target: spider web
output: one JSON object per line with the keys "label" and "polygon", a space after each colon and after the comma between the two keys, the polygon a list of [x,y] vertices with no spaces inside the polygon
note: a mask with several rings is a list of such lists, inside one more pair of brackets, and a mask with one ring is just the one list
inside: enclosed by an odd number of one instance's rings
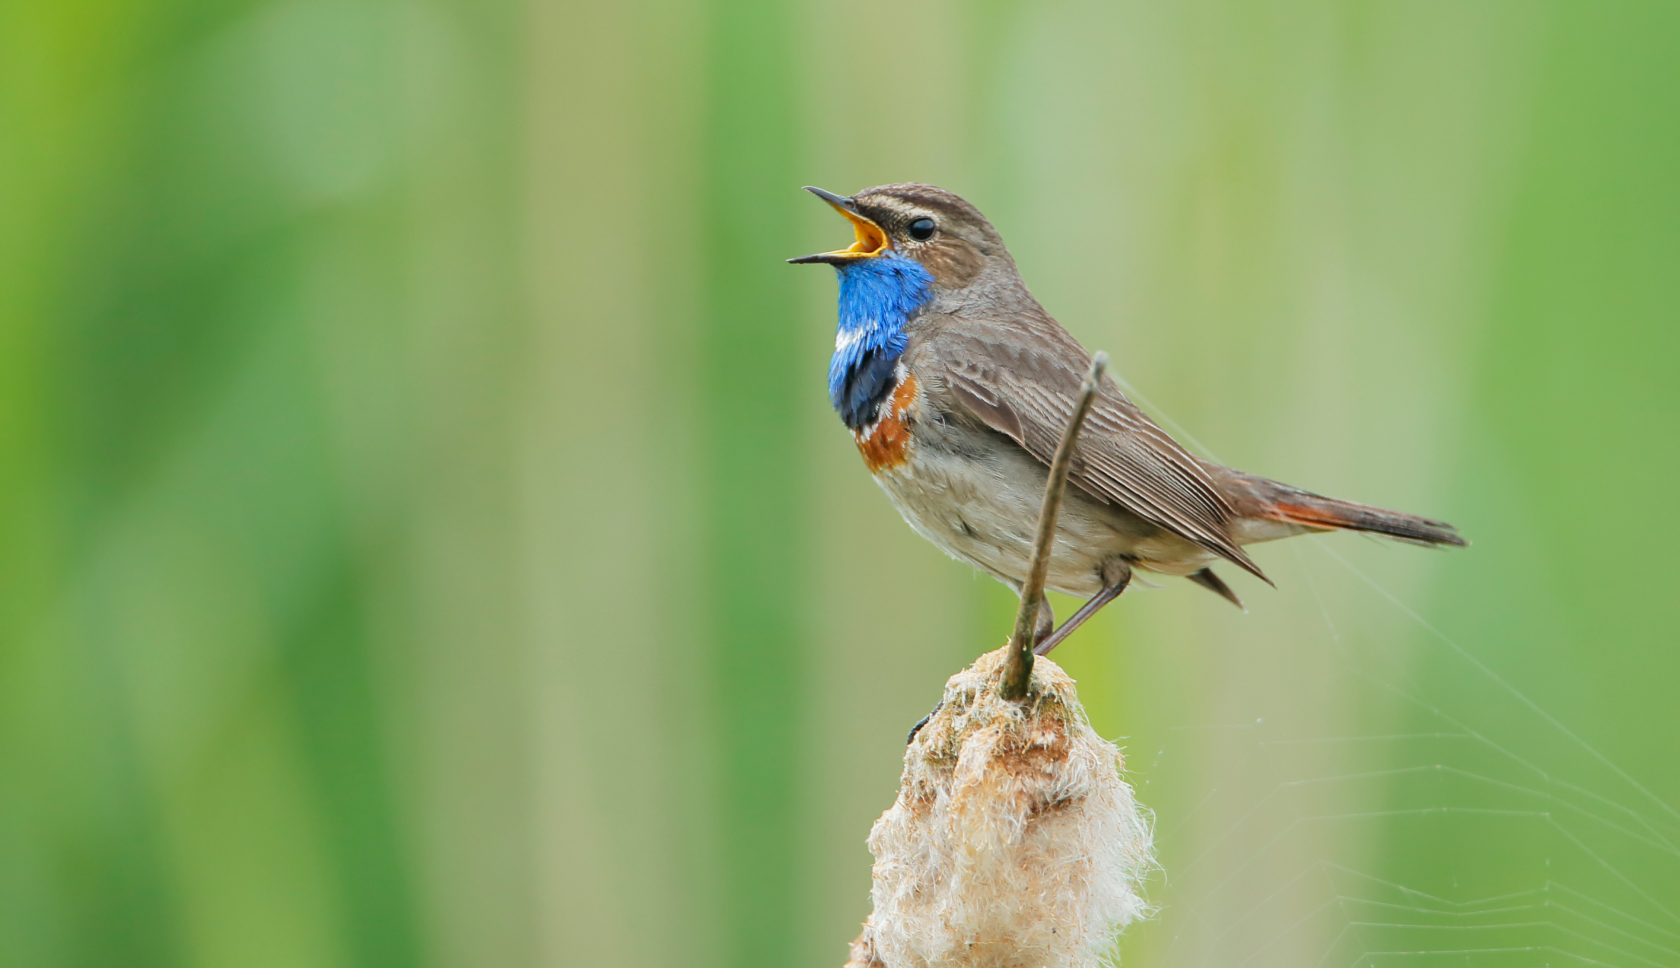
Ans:
{"label": "spider web", "polygon": [[[1342,554],[1347,538],[1301,537],[1289,542],[1296,554],[1275,557],[1312,602],[1320,621],[1289,633],[1297,643],[1290,672],[1313,682],[1294,692],[1269,690],[1264,680],[1240,686],[1205,715],[1256,714],[1240,721],[1198,722],[1196,710],[1157,737],[1132,737],[1132,767],[1143,798],[1163,800],[1157,833],[1164,870],[1150,892],[1160,914],[1122,948],[1132,964],[1384,968],[1388,966],[1680,966],[1680,813],[1562,722]],[[1208,452],[1129,386],[1121,385],[1184,440]],[[1326,716],[1302,695],[1342,704],[1343,714]],[[1174,798],[1190,806],[1169,816],[1163,803]],[[1331,723],[1359,727],[1330,733]]]}

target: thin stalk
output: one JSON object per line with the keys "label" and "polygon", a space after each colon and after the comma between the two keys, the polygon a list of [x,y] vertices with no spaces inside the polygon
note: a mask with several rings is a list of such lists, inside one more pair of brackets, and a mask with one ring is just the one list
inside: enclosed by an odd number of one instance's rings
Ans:
{"label": "thin stalk", "polygon": [[1107,353],[1099,352],[1094,356],[1079,398],[1062,436],[1052,461],[1041,508],[1032,564],[1027,580],[1022,587],[1019,608],[1000,691],[1002,698],[1020,702],[1027,697],[1034,659],[1033,649],[1039,603],[1047,577],[1056,526],[1077,439],[1097,393],[1107,362]]}

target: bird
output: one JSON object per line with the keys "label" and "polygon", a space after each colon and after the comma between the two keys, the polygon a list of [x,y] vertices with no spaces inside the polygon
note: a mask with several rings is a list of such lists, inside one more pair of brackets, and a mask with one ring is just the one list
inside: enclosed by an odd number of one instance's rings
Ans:
{"label": "bird", "polygon": [[[872,186],[849,197],[806,186],[848,221],[855,239],[847,248],[789,259],[790,264],[830,264],[838,275],[838,324],[828,375],[829,402],[851,434],[866,467],[911,528],[943,551],[1008,585],[1019,595],[1027,579],[1049,466],[1089,369],[1092,355],[1032,297],[998,231],[975,206],[953,192],[925,183]],[[1426,546],[1465,546],[1458,529],[1442,521],[1332,498],[1199,458],[1182,447],[1104,376],[1076,444],[1045,586],[1086,602],[1058,628],[1049,601],[1041,596],[1035,616],[1034,653],[1047,653],[1128,588],[1136,571],[1186,578],[1242,609],[1242,600],[1211,566],[1223,561],[1273,585],[1245,546],[1306,533],[1353,530]]]}

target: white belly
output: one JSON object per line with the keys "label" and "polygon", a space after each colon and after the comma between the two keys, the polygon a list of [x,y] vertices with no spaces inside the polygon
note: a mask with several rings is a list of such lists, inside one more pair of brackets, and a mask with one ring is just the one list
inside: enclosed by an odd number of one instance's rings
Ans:
{"label": "white belly", "polygon": [[[906,461],[876,471],[876,480],[911,527],[945,552],[1017,587],[1026,578],[1047,476],[1045,465],[1013,446],[999,447],[995,438],[929,443],[922,424]],[[1193,543],[1163,530],[1119,508],[1091,500],[1071,485],[1062,504],[1047,585],[1055,591],[1087,598],[1100,590],[1103,562],[1123,557],[1136,567],[1172,575],[1191,575],[1214,557]]]}

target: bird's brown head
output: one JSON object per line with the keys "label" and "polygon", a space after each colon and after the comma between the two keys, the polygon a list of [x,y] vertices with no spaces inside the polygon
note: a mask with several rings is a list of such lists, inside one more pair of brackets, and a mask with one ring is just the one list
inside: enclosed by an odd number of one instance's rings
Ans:
{"label": "bird's brown head", "polygon": [[833,265],[839,277],[837,337],[829,371],[830,400],[847,425],[856,431],[875,419],[883,395],[899,382],[893,375],[918,320],[1029,311],[1036,308],[996,230],[977,209],[953,193],[925,184],[903,183],[869,188],[849,198],[808,187],[850,222],[856,239],[850,247],[787,261]]}
{"label": "bird's brown head", "polygon": [[851,223],[856,239],[850,247],[787,260],[795,264],[817,263],[830,264],[842,269],[869,260],[894,257],[913,260],[926,269],[936,290],[962,290],[998,261],[1014,271],[1001,238],[986,218],[964,198],[936,186],[911,182],[870,187],[848,198],[812,187],[806,189],[824,200]]}

